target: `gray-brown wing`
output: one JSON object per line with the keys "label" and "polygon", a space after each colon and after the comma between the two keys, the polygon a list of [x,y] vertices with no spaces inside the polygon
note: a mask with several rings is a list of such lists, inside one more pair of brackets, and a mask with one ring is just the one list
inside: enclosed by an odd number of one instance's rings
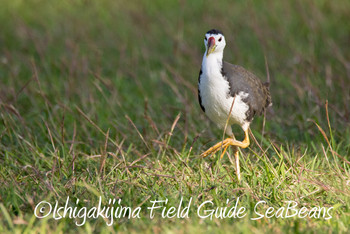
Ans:
{"label": "gray-brown wing", "polygon": [[250,107],[247,114],[247,120],[251,121],[256,114],[260,115],[264,112],[265,108],[271,104],[271,99],[267,82],[264,85],[259,78],[252,73],[240,66],[224,62],[223,65],[223,74],[229,82],[230,88],[230,95],[233,96],[237,95],[238,93],[242,91],[249,94],[243,101]]}

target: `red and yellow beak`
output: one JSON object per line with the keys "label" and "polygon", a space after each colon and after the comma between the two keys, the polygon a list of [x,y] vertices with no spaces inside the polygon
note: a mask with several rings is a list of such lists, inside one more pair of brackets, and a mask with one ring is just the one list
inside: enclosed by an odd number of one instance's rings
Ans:
{"label": "red and yellow beak", "polygon": [[215,39],[214,37],[210,37],[208,40],[207,48],[207,52],[206,56],[207,56],[214,51],[216,47],[215,43]]}

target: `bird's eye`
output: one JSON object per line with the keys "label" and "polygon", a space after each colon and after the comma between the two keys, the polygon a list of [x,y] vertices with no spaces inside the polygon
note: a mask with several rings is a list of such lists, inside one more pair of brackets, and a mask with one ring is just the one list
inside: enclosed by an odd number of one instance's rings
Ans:
{"label": "bird's eye", "polygon": [[205,36],[204,40],[207,41],[207,38]]}
{"label": "bird's eye", "polygon": [[222,37],[220,37],[218,41],[220,42],[222,39]]}

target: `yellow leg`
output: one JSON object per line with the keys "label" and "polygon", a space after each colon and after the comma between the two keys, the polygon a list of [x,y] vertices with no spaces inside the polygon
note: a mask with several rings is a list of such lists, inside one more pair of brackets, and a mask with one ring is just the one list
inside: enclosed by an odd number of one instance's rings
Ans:
{"label": "yellow leg", "polygon": [[220,157],[222,159],[226,151],[229,146],[230,145],[226,145],[224,148],[224,149]]}
{"label": "yellow leg", "polygon": [[[248,129],[245,132],[245,137],[243,141],[242,142],[231,138],[228,138],[223,141],[221,141],[216,144],[203,153],[202,152],[201,157],[207,157],[207,156],[212,154],[215,153],[222,148],[224,148],[224,152],[223,150],[224,154],[228,146],[236,146],[242,148],[246,148],[248,147],[250,143]],[[223,155],[222,153],[221,158]]]}
{"label": "yellow leg", "polygon": [[235,157],[236,173],[238,181],[240,181],[241,178],[240,173],[239,157],[239,152],[237,147],[235,147],[235,151],[234,153]]}
{"label": "yellow leg", "polygon": [[216,152],[226,145],[227,145],[227,143],[231,140],[233,139],[228,138],[224,140],[219,142],[210,148],[206,151],[201,154],[201,157],[206,157]]}
{"label": "yellow leg", "polygon": [[242,148],[247,148],[250,144],[249,135],[249,131],[248,128],[245,132],[245,137],[243,141],[238,141],[233,139],[229,139],[231,140],[227,143],[233,146],[236,146]]}

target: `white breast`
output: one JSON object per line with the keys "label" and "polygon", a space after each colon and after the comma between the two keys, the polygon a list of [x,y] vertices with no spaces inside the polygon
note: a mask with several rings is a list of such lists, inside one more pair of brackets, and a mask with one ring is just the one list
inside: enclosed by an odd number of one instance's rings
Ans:
{"label": "white breast", "polygon": [[[250,123],[246,123],[246,113],[249,108],[247,104],[241,100],[248,96],[248,93],[241,92],[233,98],[230,94],[230,90],[228,81],[222,76],[221,72],[221,64],[218,64],[218,61],[212,61],[208,60],[204,58],[202,66],[202,73],[199,85],[199,88],[201,96],[202,104],[205,108],[205,112],[210,119],[217,124],[220,128],[224,128],[234,99],[234,104],[229,120],[229,125],[236,124],[243,126]],[[215,64],[208,64],[209,61]]]}

